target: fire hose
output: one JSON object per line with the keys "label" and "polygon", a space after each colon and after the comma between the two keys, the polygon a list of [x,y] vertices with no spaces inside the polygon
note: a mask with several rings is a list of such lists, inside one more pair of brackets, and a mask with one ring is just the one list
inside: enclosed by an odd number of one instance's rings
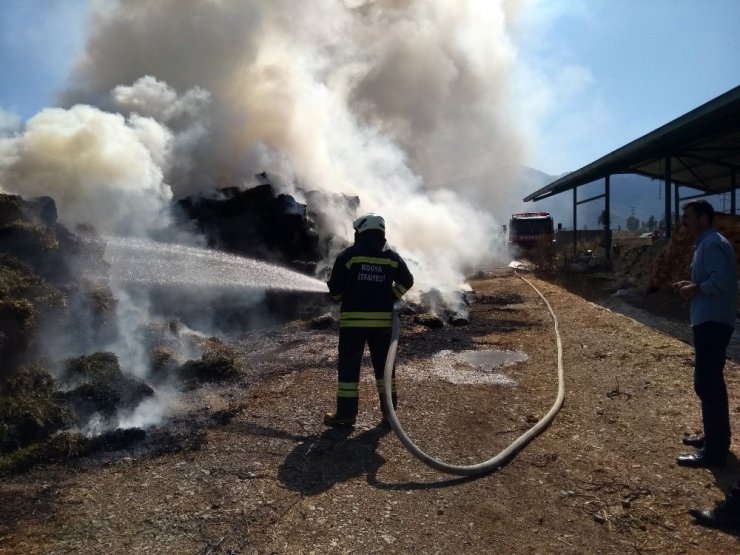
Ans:
{"label": "fire hose", "polygon": [[557,344],[558,388],[557,398],[548,412],[538,422],[517,438],[507,447],[492,458],[481,463],[470,465],[455,465],[446,463],[435,458],[422,451],[408,436],[399,422],[393,407],[391,393],[393,372],[398,344],[400,328],[397,312],[393,310],[393,316],[391,342],[384,370],[383,402],[386,410],[386,414],[393,431],[409,452],[422,462],[438,471],[454,475],[467,476],[481,475],[492,471],[500,467],[507,462],[550,425],[563,403],[565,395],[565,389],[562,342],[559,330],[558,320],[549,302],[541,292],[528,280],[515,272],[515,275],[524,281],[536,292],[546,305],[553,321]]}

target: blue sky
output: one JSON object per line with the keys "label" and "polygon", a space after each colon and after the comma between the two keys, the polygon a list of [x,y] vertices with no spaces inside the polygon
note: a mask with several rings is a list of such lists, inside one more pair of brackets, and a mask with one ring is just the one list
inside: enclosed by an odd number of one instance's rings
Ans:
{"label": "blue sky", "polygon": [[[521,110],[535,114],[530,132],[536,139],[527,164],[549,174],[558,174],[578,168],[740,84],[740,0],[528,0],[512,36],[519,52],[514,86],[531,91],[540,87],[542,94],[535,94]],[[84,45],[84,32],[89,0],[4,0],[0,1],[0,109],[26,119],[55,102],[55,95],[64,85],[68,71]]]}
{"label": "blue sky", "polygon": [[89,0],[0,0],[0,84],[0,108],[28,119],[44,107],[55,104],[55,93],[64,86],[71,65],[84,45],[84,26]]}
{"label": "blue sky", "polygon": [[561,101],[542,117],[538,129],[541,147],[532,160],[531,166],[551,174],[574,170],[649,132],[740,84],[740,1],[736,0],[573,0],[557,1],[539,0],[529,11],[529,22],[522,26],[521,37],[515,38],[520,47],[520,57],[529,64],[551,74],[572,73],[559,88],[564,91]]}

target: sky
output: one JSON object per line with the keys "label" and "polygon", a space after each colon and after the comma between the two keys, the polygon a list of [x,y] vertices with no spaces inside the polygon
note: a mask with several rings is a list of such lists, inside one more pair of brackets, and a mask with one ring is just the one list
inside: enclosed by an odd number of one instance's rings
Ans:
{"label": "sky", "polygon": [[740,19],[740,2],[733,0],[622,0],[618,2],[602,0],[549,2],[542,0],[530,8],[529,17],[516,41],[521,47],[520,57],[544,76],[554,97],[538,121],[539,148],[528,165],[550,174],[558,174],[577,169],[668,122],[740,84],[740,34],[737,30]]}
{"label": "sky", "polygon": [[[512,86],[525,92],[526,102],[510,109],[524,112],[532,139],[526,165],[552,175],[572,171],[675,118],[740,84],[740,3],[736,0],[565,0],[532,0],[523,2],[511,35],[518,54]],[[26,120],[47,106],[54,106],[71,68],[84,47],[86,22],[92,0],[1,0],[0,7],[0,108],[8,117]]]}

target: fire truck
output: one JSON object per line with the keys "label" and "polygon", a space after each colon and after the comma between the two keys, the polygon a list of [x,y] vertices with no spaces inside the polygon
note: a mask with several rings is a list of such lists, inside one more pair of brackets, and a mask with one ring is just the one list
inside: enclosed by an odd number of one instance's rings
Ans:
{"label": "fire truck", "polygon": [[533,249],[538,245],[544,244],[551,246],[555,239],[554,225],[552,216],[547,212],[526,212],[512,215],[509,224],[508,247],[512,250],[528,251]]}

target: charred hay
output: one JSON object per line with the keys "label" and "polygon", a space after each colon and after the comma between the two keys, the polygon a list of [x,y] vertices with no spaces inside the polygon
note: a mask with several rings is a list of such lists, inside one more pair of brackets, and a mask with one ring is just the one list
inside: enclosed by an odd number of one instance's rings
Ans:
{"label": "charred hay", "polygon": [[1,379],[21,363],[28,362],[36,350],[34,341],[43,322],[49,330],[61,330],[70,335],[70,340],[79,342],[82,338],[73,336],[81,331],[81,326],[71,325],[81,321],[92,322],[87,328],[95,335],[102,336],[111,331],[113,320],[110,316],[114,307],[111,293],[104,287],[81,279],[77,266],[84,262],[86,268],[92,260],[104,275],[108,268],[102,261],[102,247],[94,242],[84,241],[56,223],[56,208],[53,200],[48,197],[26,200],[14,195],[0,194],[0,313],[0,357],[3,361]]}
{"label": "charred hay", "polygon": [[[140,428],[120,428],[113,430],[109,430],[91,438],[77,432],[64,431],[54,435],[47,440],[36,442],[0,458],[0,473],[20,474],[40,465],[46,464],[63,463],[99,452],[114,452],[129,448],[144,441],[148,434]],[[174,452],[182,450],[183,441],[177,442],[168,437],[156,447],[163,452]]]}
{"label": "charred hay", "polygon": [[74,419],[74,415],[69,409],[56,395],[56,386],[50,374],[39,365],[20,368],[0,383],[0,453],[8,453],[38,441],[46,439]]}
{"label": "charred hay", "polygon": [[153,395],[155,391],[147,384],[122,372],[115,354],[108,352],[100,352],[68,359],[61,381],[73,388],[60,394],[62,399],[79,414],[84,421],[96,413],[111,416],[120,409],[133,409],[144,399]]}
{"label": "charred hay", "polygon": [[211,247],[216,247],[226,251],[264,260],[292,264],[296,261],[314,263],[321,259],[318,234],[307,216],[306,206],[297,202],[291,195],[276,194],[271,184],[264,184],[245,190],[230,188],[221,191],[219,198],[207,198],[200,196],[187,197],[178,201],[178,207],[187,218],[195,222],[200,232],[205,235]]}
{"label": "charred hay", "polygon": [[202,355],[201,360],[192,360],[188,361],[179,368],[178,373],[181,380],[187,383],[193,383],[193,381],[204,383],[232,380],[238,377],[242,373],[242,368],[236,357],[227,352],[221,351],[208,351]]}

